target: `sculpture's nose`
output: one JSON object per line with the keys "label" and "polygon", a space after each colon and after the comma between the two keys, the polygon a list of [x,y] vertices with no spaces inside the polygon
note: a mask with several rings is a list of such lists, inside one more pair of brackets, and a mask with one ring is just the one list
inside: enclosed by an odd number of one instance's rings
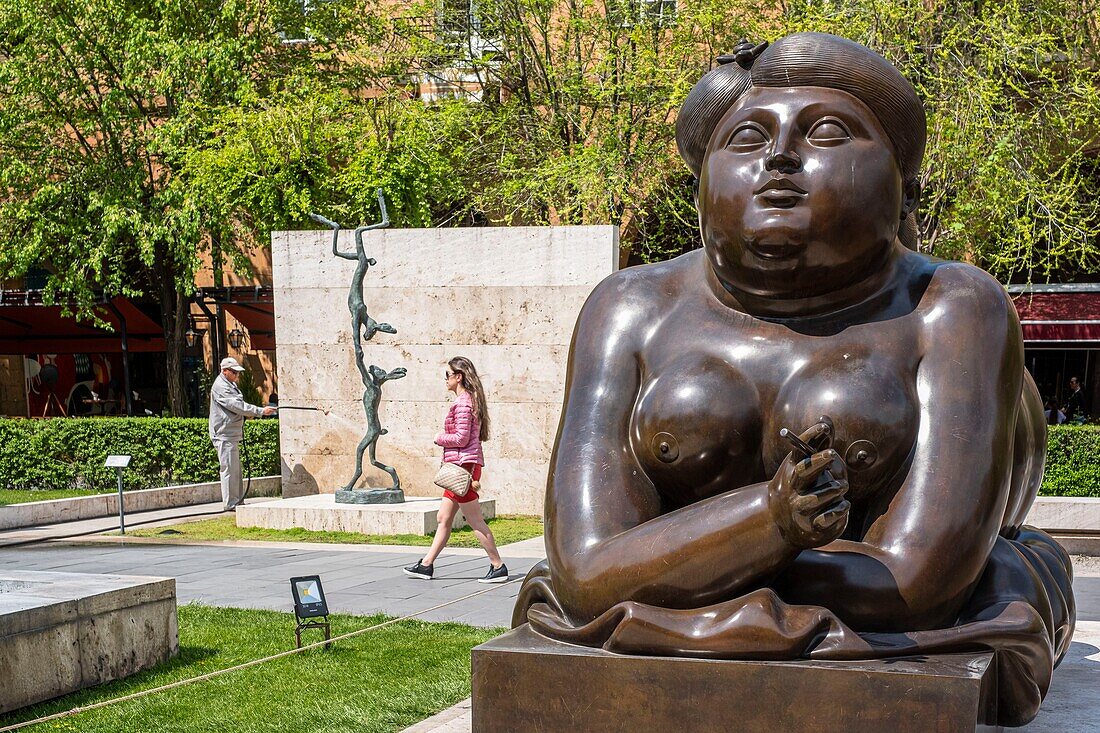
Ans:
{"label": "sculpture's nose", "polygon": [[782,173],[791,173],[799,171],[802,167],[802,160],[794,150],[782,150],[777,146],[765,161],[765,169],[769,171],[778,171]]}

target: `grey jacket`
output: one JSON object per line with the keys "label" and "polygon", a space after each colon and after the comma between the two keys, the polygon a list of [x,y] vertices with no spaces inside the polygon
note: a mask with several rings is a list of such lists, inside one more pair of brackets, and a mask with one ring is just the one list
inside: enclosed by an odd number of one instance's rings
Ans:
{"label": "grey jacket", "polygon": [[209,411],[209,432],[212,440],[240,441],[243,437],[243,424],[246,416],[258,417],[263,415],[263,408],[247,403],[238,387],[220,374],[212,384]]}

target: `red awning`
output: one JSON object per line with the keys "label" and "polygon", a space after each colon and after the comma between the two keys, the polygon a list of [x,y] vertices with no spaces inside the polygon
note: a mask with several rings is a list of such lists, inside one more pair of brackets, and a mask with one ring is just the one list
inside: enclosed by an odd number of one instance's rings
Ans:
{"label": "red awning", "polygon": [[1013,301],[1020,317],[1025,343],[1073,343],[1078,348],[1085,348],[1088,342],[1096,342],[1096,346],[1100,347],[1100,292],[1035,292],[1013,295]]}
{"label": "red awning", "polygon": [[[89,320],[79,321],[72,317],[63,315],[61,306],[2,304],[0,308],[0,353],[26,355],[44,353],[116,353],[122,351],[120,320],[113,309],[104,303],[95,307],[99,317],[113,327],[113,331],[96,326]],[[129,350],[133,352],[163,352],[165,348],[162,327],[124,296],[117,296],[111,302],[126,321]]]}
{"label": "red awning", "polygon": [[248,347],[253,350],[275,350],[275,332],[274,307],[272,303],[268,302],[244,303],[224,303],[222,307],[244,326],[248,332]]}

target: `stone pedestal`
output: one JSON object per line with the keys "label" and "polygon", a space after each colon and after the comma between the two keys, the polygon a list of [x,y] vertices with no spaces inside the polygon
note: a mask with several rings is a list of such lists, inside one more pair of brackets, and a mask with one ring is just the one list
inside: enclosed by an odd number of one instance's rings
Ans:
{"label": "stone pedestal", "polygon": [[[237,527],[261,527],[271,529],[288,529],[296,527],[316,531],[335,531],[385,535],[413,534],[426,536],[435,532],[441,499],[409,498],[398,504],[337,504],[333,494],[320,494],[239,506],[235,511]],[[479,502],[483,516],[487,519],[495,517],[495,500],[480,498]],[[463,511],[458,511],[453,524],[454,528],[468,526]]]}
{"label": "stone pedestal", "polygon": [[524,625],[472,650],[473,730],[482,733],[504,733],[519,730],[590,732],[621,731],[674,731],[678,733],[725,733],[736,730],[782,733],[961,733],[998,731],[1002,729],[981,724],[982,712],[991,708],[995,680],[989,652],[855,662],[783,662],[707,660],[620,655],[547,639]]}
{"label": "stone pedestal", "polygon": [[399,504],[404,502],[405,498],[401,489],[367,489],[359,490],[339,489],[334,492],[335,502],[339,504]]}
{"label": "stone pedestal", "polygon": [[133,674],[165,661],[178,653],[178,636],[175,579],[169,578],[53,572],[5,571],[0,572],[0,713]]}

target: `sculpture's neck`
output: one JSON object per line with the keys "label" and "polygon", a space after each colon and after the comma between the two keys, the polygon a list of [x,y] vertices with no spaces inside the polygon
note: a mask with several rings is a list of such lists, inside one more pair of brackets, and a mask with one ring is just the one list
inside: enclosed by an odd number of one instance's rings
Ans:
{"label": "sculpture's neck", "polygon": [[707,258],[703,258],[708,286],[718,300],[729,307],[759,318],[777,319],[817,318],[853,308],[877,299],[881,295],[892,288],[897,279],[903,257],[896,246],[887,248],[879,261],[868,267],[868,275],[848,285],[829,292],[808,297],[798,297],[793,294],[789,297],[779,294],[763,296],[740,290],[721,280],[714,271]]}

